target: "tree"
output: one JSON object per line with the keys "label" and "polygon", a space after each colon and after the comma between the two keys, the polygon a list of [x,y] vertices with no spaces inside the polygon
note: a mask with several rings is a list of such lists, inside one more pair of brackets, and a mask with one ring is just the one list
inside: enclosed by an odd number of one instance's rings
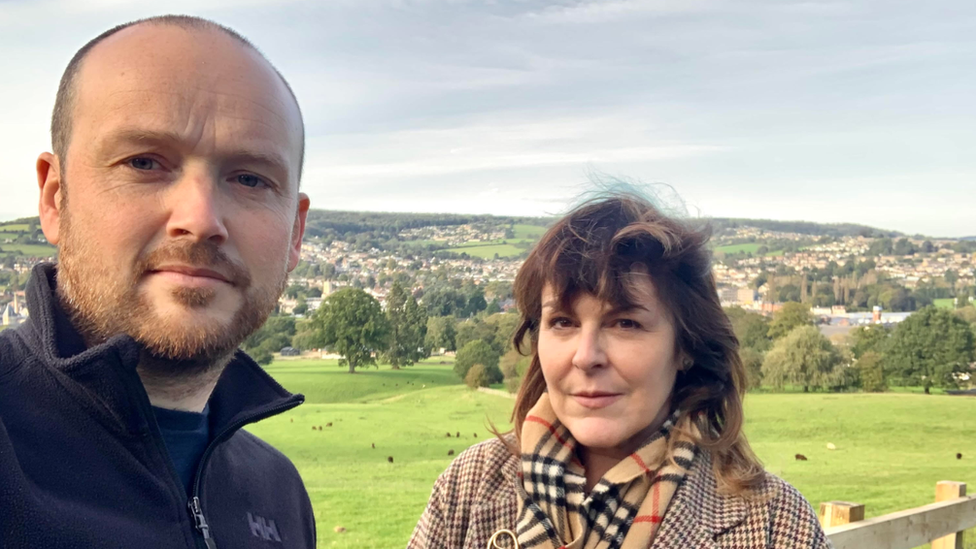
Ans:
{"label": "tree", "polygon": [[327,297],[312,318],[310,327],[320,335],[321,339],[315,343],[320,347],[329,347],[342,356],[339,363],[348,366],[350,374],[357,368],[377,364],[373,353],[386,348],[389,335],[389,325],[378,301],[363,290],[352,288],[344,288]]}
{"label": "tree", "polygon": [[469,342],[478,340],[483,341],[491,346],[499,356],[503,353],[505,348],[504,342],[498,340],[496,327],[479,318],[472,318],[457,324],[456,329],[455,343],[458,349],[462,349]]}
{"label": "tree", "polygon": [[435,286],[425,291],[422,301],[430,316],[451,316],[457,314],[461,314],[467,302],[466,298],[457,290],[453,288],[445,286]]}
{"label": "tree", "polygon": [[481,364],[488,370],[497,370],[500,356],[494,348],[486,342],[479,340],[469,341],[462,349],[458,351],[455,361],[454,368],[455,373],[463,380],[472,366],[476,364]]}
{"label": "tree", "polygon": [[742,347],[739,352],[747,377],[747,389],[757,389],[761,387],[762,383],[762,371],[763,355],[754,348],[748,347]]}
{"label": "tree", "polygon": [[781,338],[792,332],[796,328],[802,326],[813,326],[813,319],[807,305],[793,302],[789,302],[784,304],[781,310],[775,314],[768,330],[768,337],[772,340],[776,340]]}
{"label": "tree", "polygon": [[386,315],[390,330],[389,344],[384,354],[385,358],[394,369],[414,363],[427,356],[425,341],[427,330],[427,312],[418,305],[415,298],[398,283],[394,283],[387,297],[387,303]]}
{"label": "tree", "polygon": [[486,309],[486,314],[491,315],[502,312],[502,310],[497,299],[497,298],[491,301],[488,305]]}
{"label": "tree", "polygon": [[954,374],[963,371],[973,361],[976,344],[973,331],[967,323],[949,310],[929,306],[919,310],[900,323],[892,334],[885,356],[886,363],[908,384],[922,386],[927,394],[932,386],[953,387],[957,386]]}
{"label": "tree", "polygon": [[284,347],[290,346],[296,330],[294,317],[288,316],[271,316],[261,327],[250,335],[240,346],[260,365],[269,365],[273,359],[273,353],[279,352]]}
{"label": "tree", "polygon": [[883,392],[887,389],[887,385],[883,365],[883,356],[875,351],[867,351],[857,360],[856,365],[862,390],[869,392]]}
{"label": "tree", "polygon": [[489,387],[492,382],[491,378],[486,368],[480,364],[474,364],[468,371],[464,379],[466,384],[470,388],[475,389],[479,387]]}
{"label": "tree", "polygon": [[734,333],[738,337],[741,348],[751,348],[761,353],[767,351],[771,345],[771,341],[768,336],[769,330],[769,323],[765,317],[757,313],[751,312],[739,307],[729,307],[724,309],[732,324]]}
{"label": "tree", "polygon": [[485,299],[484,293],[481,288],[476,288],[468,298],[465,306],[463,310],[464,311],[463,316],[467,317],[471,317],[484,310],[487,308],[487,303]]}
{"label": "tree", "polygon": [[447,351],[455,351],[457,347],[455,342],[456,334],[456,319],[452,316],[429,316],[427,323],[427,334],[425,340],[425,348],[430,350],[443,348]]}
{"label": "tree", "polygon": [[764,381],[779,389],[787,384],[803,387],[804,392],[808,392],[811,387],[829,390],[842,388],[852,384],[853,373],[842,363],[842,357],[840,353],[827,338],[823,336],[815,326],[801,325],[775,342],[772,348],[766,355],[761,368]]}
{"label": "tree", "polygon": [[866,326],[860,326],[851,331],[850,335],[851,345],[851,352],[855,359],[861,359],[865,353],[873,352],[879,355],[883,354],[891,332],[883,325],[868,325]]}

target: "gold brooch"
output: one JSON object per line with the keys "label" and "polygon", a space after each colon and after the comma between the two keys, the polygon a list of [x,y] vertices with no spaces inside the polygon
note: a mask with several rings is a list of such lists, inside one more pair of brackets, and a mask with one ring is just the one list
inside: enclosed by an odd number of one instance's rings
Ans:
{"label": "gold brooch", "polygon": [[[510,530],[506,529],[502,529],[494,533],[488,542],[487,549],[519,549],[519,546],[516,534]],[[512,543],[512,547],[503,547],[499,542],[504,539],[510,539]]]}

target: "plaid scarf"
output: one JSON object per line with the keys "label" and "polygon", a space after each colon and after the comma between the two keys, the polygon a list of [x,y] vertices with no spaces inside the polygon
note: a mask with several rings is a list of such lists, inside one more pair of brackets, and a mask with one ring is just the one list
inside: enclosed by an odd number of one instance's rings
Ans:
{"label": "plaid scarf", "polygon": [[668,443],[676,420],[686,432],[695,429],[687,416],[680,419],[677,412],[667,419],[661,429],[648,438],[639,449],[607,472],[589,494],[585,493],[586,473],[575,452],[576,442],[570,433],[557,419],[550,403],[548,394],[544,393],[526,417],[521,434],[521,469],[517,490],[519,494],[517,532],[519,546],[523,549],[643,549],[650,547],[673,495],[690,467],[697,448],[691,440],[683,437],[676,445],[675,464],[669,462]]}

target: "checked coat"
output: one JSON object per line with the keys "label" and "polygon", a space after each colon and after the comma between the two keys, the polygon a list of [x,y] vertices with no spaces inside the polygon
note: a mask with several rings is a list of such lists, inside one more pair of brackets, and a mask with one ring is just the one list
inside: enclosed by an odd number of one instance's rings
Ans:
{"label": "checked coat", "polygon": [[[810,505],[794,487],[769,473],[759,498],[752,502],[718,493],[710,457],[707,452],[699,451],[686,478],[675,493],[651,549],[736,549],[781,548],[826,549],[831,547]],[[514,481],[521,462],[496,438],[478,444],[463,452],[436,481],[428,505],[407,545],[407,549],[485,549],[492,534],[500,529],[516,530],[517,498]]]}

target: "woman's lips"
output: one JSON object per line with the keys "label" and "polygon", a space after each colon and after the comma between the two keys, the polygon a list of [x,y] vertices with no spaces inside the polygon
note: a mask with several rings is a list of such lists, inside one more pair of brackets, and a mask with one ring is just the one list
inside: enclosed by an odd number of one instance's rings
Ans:
{"label": "woman's lips", "polygon": [[577,393],[571,395],[574,400],[583,407],[590,409],[600,409],[609,406],[618,400],[622,395],[618,393]]}

